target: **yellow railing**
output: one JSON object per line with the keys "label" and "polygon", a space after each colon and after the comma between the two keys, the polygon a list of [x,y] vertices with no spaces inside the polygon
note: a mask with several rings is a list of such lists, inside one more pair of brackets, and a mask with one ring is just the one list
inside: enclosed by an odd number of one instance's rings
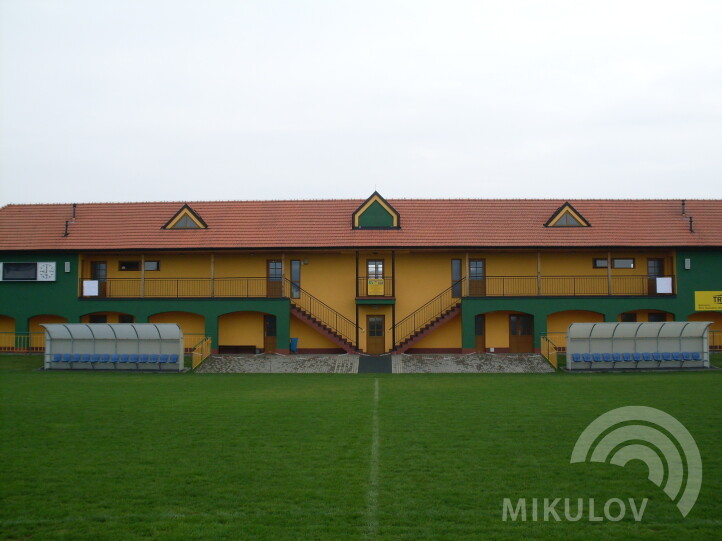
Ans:
{"label": "yellow railing", "polygon": [[204,361],[210,356],[211,352],[211,337],[204,337],[201,341],[197,343],[193,349],[192,354],[192,369],[194,370]]}
{"label": "yellow railing", "polygon": [[558,368],[558,353],[557,348],[553,342],[546,336],[541,336],[541,352],[544,357],[551,365],[555,370]]}
{"label": "yellow railing", "polygon": [[35,352],[43,352],[45,348],[45,332],[26,333],[0,332],[0,352],[16,352],[20,353]]}

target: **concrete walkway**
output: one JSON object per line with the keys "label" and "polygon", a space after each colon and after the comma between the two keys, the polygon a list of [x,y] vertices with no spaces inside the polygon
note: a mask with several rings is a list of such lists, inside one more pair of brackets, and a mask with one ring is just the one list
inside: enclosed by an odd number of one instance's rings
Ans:
{"label": "concrete walkway", "polygon": [[[542,373],[555,371],[541,355],[530,354],[478,354],[460,355],[456,354],[412,355],[403,354],[391,356],[392,373]],[[213,355],[195,371],[199,373],[337,373],[352,374],[359,373],[359,356],[346,354],[340,355],[316,355],[296,354],[290,355],[268,354],[258,355]]]}

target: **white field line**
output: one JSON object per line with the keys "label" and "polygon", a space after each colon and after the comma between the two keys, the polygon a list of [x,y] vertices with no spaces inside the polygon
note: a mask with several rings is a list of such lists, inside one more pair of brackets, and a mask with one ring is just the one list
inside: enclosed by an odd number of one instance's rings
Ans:
{"label": "white field line", "polygon": [[372,422],[372,435],[370,459],[370,465],[369,484],[367,494],[366,533],[365,539],[376,539],[378,533],[378,505],[379,483],[379,421],[378,414],[379,392],[379,382],[376,378],[374,381],[374,392]]}

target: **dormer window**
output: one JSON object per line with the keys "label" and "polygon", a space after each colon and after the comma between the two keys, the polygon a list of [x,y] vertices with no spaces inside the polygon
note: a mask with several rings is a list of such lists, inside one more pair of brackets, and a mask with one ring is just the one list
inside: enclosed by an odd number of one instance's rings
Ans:
{"label": "dormer window", "polygon": [[378,192],[374,192],[353,214],[352,219],[352,225],[353,229],[400,229],[400,217],[398,213]]}
{"label": "dormer window", "polygon": [[567,202],[554,212],[545,225],[545,227],[588,227],[591,225],[586,220],[570,203]]}
{"label": "dormer window", "polygon": [[181,230],[204,229],[208,227],[201,217],[191,207],[186,204],[163,226],[163,229]]}

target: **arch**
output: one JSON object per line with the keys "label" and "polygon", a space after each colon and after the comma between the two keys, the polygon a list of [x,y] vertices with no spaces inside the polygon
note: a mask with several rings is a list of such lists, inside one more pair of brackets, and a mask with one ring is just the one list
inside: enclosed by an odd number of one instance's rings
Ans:
{"label": "arch", "polygon": [[148,323],[174,323],[179,325],[184,336],[184,344],[186,349],[192,348],[206,336],[205,318],[203,315],[191,312],[179,311],[171,311],[167,312],[162,312],[154,314],[148,317]]}
{"label": "arch", "polygon": [[39,325],[43,324],[64,323],[68,323],[68,319],[62,316],[50,314],[43,314],[30,317],[28,320],[28,328],[29,332],[27,346],[28,351],[40,351],[44,350],[45,344],[45,329]]}
{"label": "arch", "polygon": [[220,353],[253,353],[264,348],[264,316],[273,314],[257,311],[237,311],[223,314],[218,316],[218,347]]}
{"label": "arch", "polygon": [[13,351],[15,344],[15,318],[8,316],[0,315],[0,351]]}
{"label": "arch", "polygon": [[567,330],[572,323],[595,323],[604,322],[605,318],[604,314],[592,311],[584,310],[566,310],[552,313],[547,316],[547,335],[557,348],[566,348]]}
{"label": "arch", "polygon": [[709,342],[710,350],[718,351],[722,351],[722,312],[709,311],[691,313],[687,318],[688,321],[712,321],[712,325],[708,328],[710,329]]}
{"label": "arch", "polygon": [[[128,314],[123,312],[103,311],[101,312],[94,312],[85,314],[81,316],[80,321],[82,323],[135,323],[135,318],[132,314]],[[95,316],[104,316],[106,321],[90,321]]]}
{"label": "arch", "polygon": [[670,322],[675,321],[675,314],[667,311],[656,309],[637,309],[633,310],[628,310],[617,315],[617,322]]}

